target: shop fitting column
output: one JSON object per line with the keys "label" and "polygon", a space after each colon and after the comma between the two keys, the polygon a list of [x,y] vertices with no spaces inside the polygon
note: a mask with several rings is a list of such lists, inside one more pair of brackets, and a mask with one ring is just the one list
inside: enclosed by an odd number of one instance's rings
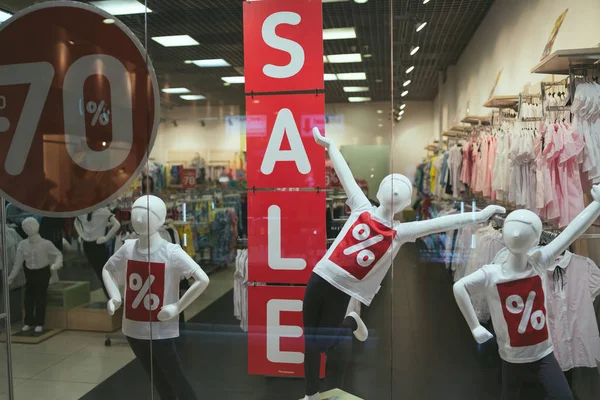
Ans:
{"label": "shop fitting column", "polygon": [[326,251],[326,195],[322,189],[325,185],[325,150],[315,142],[312,135],[312,128],[317,127],[325,133],[323,44],[322,29],[322,5],[320,1],[308,0],[263,0],[244,2],[244,31],[246,118],[248,181],[248,277],[249,281],[248,300],[249,325],[248,338],[248,370],[250,374],[295,377],[303,377],[304,347],[302,320],[302,306],[306,284],[313,268]]}
{"label": "shop fitting column", "polygon": [[[4,331],[0,333],[4,334],[6,338],[3,344],[7,348],[5,349],[6,357],[6,379],[8,399],[14,399],[14,390],[12,372],[12,354],[11,331],[10,304],[10,290],[8,280],[9,272],[7,248],[6,237],[6,210],[4,197],[0,197],[0,255],[2,262],[2,272],[0,292],[3,297],[0,302],[4,306],[0,308],[0,326],[4,326]],[[4,376],[0,376],[0,379],[4,379]],[[3,369],[0,366],[0,371]]]}

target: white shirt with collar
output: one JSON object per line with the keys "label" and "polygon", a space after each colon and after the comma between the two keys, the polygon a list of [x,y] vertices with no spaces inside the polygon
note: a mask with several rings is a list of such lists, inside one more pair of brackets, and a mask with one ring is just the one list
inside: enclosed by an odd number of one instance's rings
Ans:
{"label": "white shirt with collar", "polygon": [[[600,336],[597,324],[593,303],[594,298],[600,294],[600,269],[591,259],[568,252],[563,256],[557,259],[549,269],[546,289],[547,295],[548,319],[555,355],[563,371],[567,371],[576,367],[596,367],[595,357],[600,350]],[[557,266],[563,270],[562,279],[553,279],[553,275],[558,275]]]}
{"label": "white shirt with collar", "polygon": [[78,224],[82,232],[82,239],[87,242],[94,242],[99,238],[105,235],[107,228],[110,224],[110,220],[114,215],[106,208],[101,208],[94,211],[90,214],[81,215],[77,217],[75,223]]}
{"label": "white shirt with collar", "polygon": [[25,239],[19,243],[15,260],[14,267],[11,273],[9,280],[14,279],[19,273],[24,261],[26,267],[31,270],[38,270],[49,266],[52,264],[62,264],[63,260],[62,253],[48,240],[41,238],[38,234],[32,238]]}

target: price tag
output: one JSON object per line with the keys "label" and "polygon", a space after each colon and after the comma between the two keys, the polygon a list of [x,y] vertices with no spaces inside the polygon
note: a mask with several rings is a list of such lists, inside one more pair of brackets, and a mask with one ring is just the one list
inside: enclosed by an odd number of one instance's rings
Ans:
{"label": "price tag", "polygon": [[152,147],[157,132],[159,113],[159,96],[156,75],[142,45],[132,32],[117,19],[113,25],[103,23],[111,15],[93,6],[74,2],[48,2],[24,9],[0,25],[0,194],[22,208],[44,216],[75,216],[107,204],[128,187],[141,170]]}
{"label": "price tag", "polygon": [[195,188],[196,184],[196,169],[182,169],[181,176],[181,184],[183,188]]}

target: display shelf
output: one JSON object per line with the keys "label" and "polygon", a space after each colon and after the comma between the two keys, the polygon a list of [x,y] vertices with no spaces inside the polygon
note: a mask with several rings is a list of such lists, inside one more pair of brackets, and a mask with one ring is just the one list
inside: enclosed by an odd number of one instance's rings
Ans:
{"label": "display shelf", "polygon": [[449,131],[444,131],[442,134],[442,136],[451,138],[458,137],[464,137],[465,135],[466,134],[462,131],[457,131],[451,130]]}
{"label": "display shelf", "polygon": [[531,71],[533,73],[548,74],[569,75],[570,67],[577,67],[593,65],[600,61],[600,48],[587,48],[583,49],[576,49],[560,50],[556,51],[537,64]]}
{"label": "display shelf", "polygon": [[517,108],[519,100],[519,95],[511,95],[509,96],[494,96],[484,103],[484,107],[489,108]]}
{"label": "display shelf", "polygon": [[490,125],[490,116],[468,116],[461,120],[461,123],[467,123],[473,125],[480,125],[478,124],[485,125]]}
{"label": "display shelf", "polygon": [[455,125],[450,128],[450,131],[465,132],[471,131],[472,129],[472,127],[471,126],[463,125]]}

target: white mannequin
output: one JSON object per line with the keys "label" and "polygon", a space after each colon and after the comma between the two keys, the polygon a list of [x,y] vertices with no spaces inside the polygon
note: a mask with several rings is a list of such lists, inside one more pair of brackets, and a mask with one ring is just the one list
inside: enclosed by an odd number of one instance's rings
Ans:
{"label": "white mannequin", "polygon": [[[114,215],[111,215],[102,226],[102,231],[103,233],[96,237],[97,234],[88,241],[92,241],[92,240],[98,244],[104,244],[113,237],[114,237],[120,228],[120,222],[116,219]],[[87,214],[86,215],[78,216],[76,222],[80,222],[74,224],[76,230],[80,238],[85,237],[85,229],[88,225]],[[111,214],[107,208],[102,208],[91,212],[92,216],[96,213],[102,212],[107,214]],[[106,229],[109,225],[110,227],[109,231],[105,235]]]}
{"label": "white mannequin", "polygon": [[313,128],[313,136],[316,142],[327,149],[334,168],[348,198],[348,204],[353,211],[333,245],[317,264],[308,282],[303,305],[303,312],[305,339],[305,400],[319,400],[318,386],[320,354],[330,348],[330,344],[322,339],[321,331],[335,326],[352,329],[356,338],[364,342],[368,336],[368,331],[359,316],[354,313],[344,317],[351,296],[369,306],[401,245],[424,236],[486,221],[497,213],[505,213],[505,208],[491,205],[482,211],[441,217],[429,220],[403,223],[394,220],[394,216],[410,205],[412,194],[412,181],[400,174],[390,174],[382,180],[377,195],[380,205],[374,209],[358,185],[340,151],[329,138],[323,137],[317,128]]}
{"label": "white mannequin", "polygon": [[[12,270],[8,278],[9,285],[15,280],[25,263],[27,284],[26,285],[25,302],[26,314],[25,318],[26,322],[22,329],[24,331],[29,331],[35,322],[35,331],[40,334],[43,330],[43,324],[45,317],[46,297],[51,271],[56,271],[62,267],[63,258],[61,252],[49,241],[42,238],[39,234],[39,224],[35,218],[30,217],[23,220],[22,227],[28,238],[19,243],[15,260]],[[51,257],[55,259],[50,266]]]}
{"label": "white mannequin", "polygon": [[[134,230],[139,234],[138,245],[138,250],[143,251],[149,250],[150,255],[166,242],[159,234],[158,232],[165,222],[166,214],[166,207],[163,201],[155,196],[143,196],[134,203],[132,210],[132,223]],[[195,281],[180,299],[177,303],[166,305],[162,307],[158,317],[159,321],[167,321],[175,318],[191,304],[206,288],[210,281],[208,277],[200,267],[193,276]],[[111,299],[107,302],[107,309],[110,315],[113,315],[117,309],[122,305],[122,300],[119,288],[113,275],[108,271],[105,268],[102,273],[103,280]]]}
{"label": "white mannequin", "polygon": [[[539,262],[554,259],[567,250],[572,243],[589,228],[600,215],[600,185],[595,185],[592,189],[592,196],[594,200],[586,209],[573,220],[561,234],[550,243],[530,254],[530,250],[536,246],[539,242],[542,230],[542,223],[539,217],[532,212],[525,210],[517,210],[509,214],[504,224],[503,231],[504,242],[509,251],[508,259],[502,266],[508,270],[517,273],[531,268],[530,257]],[[460,280],[454,284],[454,294],[458,305],[477,343],[483,343],[491,339],[493,335],[479,323],[463,280]]]}

